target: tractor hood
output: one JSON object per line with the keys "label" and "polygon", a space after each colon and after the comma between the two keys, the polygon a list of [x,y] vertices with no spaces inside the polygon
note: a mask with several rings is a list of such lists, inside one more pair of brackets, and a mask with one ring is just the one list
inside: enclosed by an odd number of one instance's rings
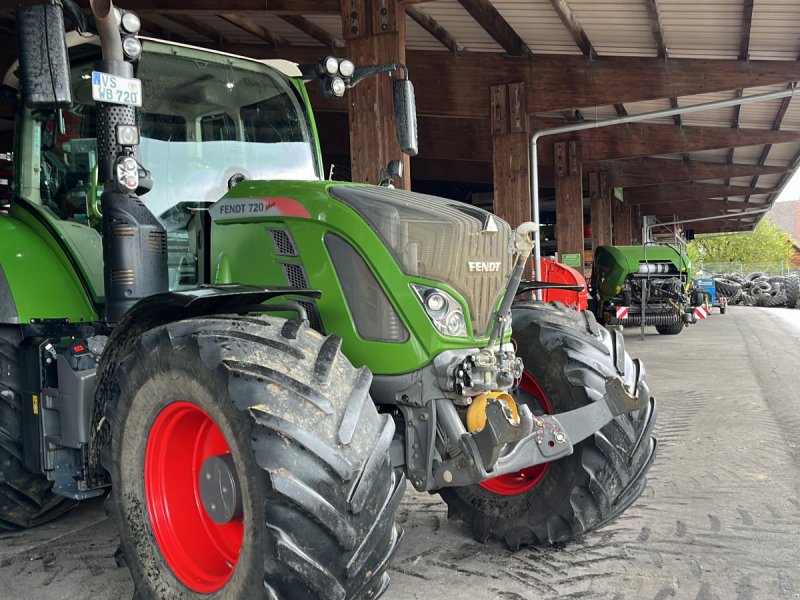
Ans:
{"label": "tractor hood", "polygon": [[475,333],[479,336],[487,335],[492,314],[495,310],[513,265],[510,245],[511,229],[507,223],[488,212],[462,202],[400,190],[373,186],[343,186],[330,187],[328,192],[334,198],[348,205],[360,215],[380,237],[406,275],[445,283],[461,294],[468,303]]}

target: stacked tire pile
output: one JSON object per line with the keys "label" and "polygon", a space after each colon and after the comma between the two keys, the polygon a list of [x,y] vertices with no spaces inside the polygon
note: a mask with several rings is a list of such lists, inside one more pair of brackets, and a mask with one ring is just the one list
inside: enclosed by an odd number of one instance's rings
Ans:
{"label": "stacked tire pile", "polygon": [[753,306],[775,307],[784,306],[791,308],[797,308],[800,297],[800,276],[796,275],[784,276],[770,276],[760,271],[744,276],[738,273],[724,274],[714,278],[716,294],[728,297],[728,304],[735,304]]}

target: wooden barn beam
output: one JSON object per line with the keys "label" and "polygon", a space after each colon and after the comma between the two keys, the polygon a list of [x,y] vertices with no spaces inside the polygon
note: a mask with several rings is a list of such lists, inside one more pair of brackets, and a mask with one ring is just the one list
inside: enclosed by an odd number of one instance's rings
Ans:
{"label": "wooden barn beam", "polygon": [[410,17],[431,35],[452,52],[461,52],[464,46],[455,38],[431,16],[411,5],[405,3],[405,8],[406,14]]}
{"label": "wooden barn beam", "polygon": [[526,90],[522,83],[512,83],[490,87],[489,102],[492,144],[494,204],[494,212],[514,227],[531,220],[529,137],[527,129],[528,120],[524,111]]}
{"label": "wooden barn beam", "polygon": [[577,46],[580,48],[583,55],[591,59],[596,58],[597,54],[590,40],[566,0],[551,0],[551,4],[574,40]]}
{"label": "wooden barn beam", "polygon": [[280,18],[294,27],[328,47],[334,49],[343,49],[345,45],[344,41],[332,35],[325,30],[303,16],[295,15],[279,15]]}
{"label": "wooden barn beam", "polygon": [[667,185],[655,185],[626,189],[624,193],[625,201],[634,204],[645,204],[668,203],[676,201],[687,200],[695,201],[713,198],[723,198],[737,196],[745,196],[753,194],[766,194],[775,191],[771,188],[754,188],[747,186],[732,186],[720,184],[704,184],[679,183]]}
{"label": "wooden barn beam", "polygon": [[[800,63],[793,61],[734,61],[695,59],[669,59],[630,57],[599,57],[591,61],[582,56],[556,55],[537,55],[527,58],[504,57],[496,54],[464,51],[457,54],[438,51],[407,51],[407,61],[417,94],[417,105],[420,114],[485,118],[486,102],[484,95],[474,91],[488,88],[499,83],[517,81],[525,83],[526,89],[537,91],[527,95],[527,110],[529,114],[573,109],[577,106],[597,106],[692,95],[742,88],[788,83],[800,79]],[[263,45],[232,45],[228,51],[258,58],[283,58],[300,62],[314,62],[320,55],[320,48],[299,46],[275,50]]]}
{"label": "wooden barn beam", "polygon": [[612,199],[612,236],[614,245],[630,245],[632,242],[632,204],[621,202]]}
{"label": "wooden barn beam", "polygon": [[219,13],[218,16],[224,20],[262,40],[274,46],[283,46],[290,45],[286,40],[281,37],[274,34],[266,28],[249,18],[239,14],[227,12],[229,13]]}
{"label": "wooden barn beam", "polygon": [[141,25],[141,33],[155,38],[177,42],[177,43],[190,44],[191,42],[184,37],[174,32],[167,30],[146,18],[140,17]]}
{"label": "wooden barn beam", "polygon": [[764,166],[745,164],[734,164],[700,161],[692,161],[652,158],[605,161],[592,164],[609,172],[609,186],[629,188],[656,184],[686,182],[749,176],[780,174],[788,171],[788,167]]}
{"label": "wooden barn beam", "polygon": [[744,61],[749,60],[749,52],[751,35],[752,17],[753,16],[754,0],[744,0],[743,7],[742,21],[740,35],[740,45],[739,60]]}
{"label": "wooden barn beam", "polygon": [[611,197],[611,189],[608,184],[608,175],[606,171],[593,171],[588,174],[590,205],[590,218],[592,234],[592,255],[594,255],[598,246],[612,244],[612,202],[618,202]]}
{"label": "wooden barn beam", "polygon": [[584,222],[581,154],[580,141],[569,140],[556,143],[551,150],[554,162],[556,210],[556,230],[557,250],[560,256],[567,254],[580,254],[582,264],[584,252],[583,222]]}
{"label": "wooden barn beam", "polygon": [[[409,157],[401,152],[396,133],[396,126],[393,105],[392,81],[388,76],[366,78],[347,92],[346,103],[348,107],[349,131],[350,150],[352,175],[354,182],[379,183],[381,170],[391,160],[401,160],[403,164],[403,175],[397,178],[396,184],[398,188],[409,189],[411,177]],[[341,11],[346,48],[345,54],[358,65],[370,64],[405,63],[405,8],[395,0],[341,0]]]}
{"label": "wooden barn beam", "polygon": [[645,0],[645,4],[649,19],[657,51],[657,56],[664,58],[668,57],[668,51],[664,35],[660,12],[658,4],[659,0]]}
{"label": "wooden barn beam", "polygon": [[[792,97],[787,97],[782,99],[775,117],[773,121],[772,129],[775,131],[779,131],[783,120]],[[772,144],[766,144],[758,161],[758,165],[763,167],[772,148]],[[751,187],[756,187],[759,175],[755,175],[751,181]],[[796,85],[796,81],[789,85],[790,89]],[[749,197],[745,200],[749,203]]]}
{"label": "wooden barn beam", "polygon": [[[217,13],[221,10],[228,12],[248,11],[275,14],[294,14],[298,15],[319,14],[340,14],[340,0],[227,0],[223,3],[216,0],[192,0],[188,2],[184,0],[125,0],[124,9],[140,12],[146,12],[150,11],[161,14],[177,13],[184,14],[188,11],[195,13]],[[88,6],[88,0],[80,0],[79,4]]]}
{"label": "wooden barn beam", "polygon": [[654,212],[665,213],[690,210],[699,211],[704,211],[708,210],[715,211],[739,208],[740,204],[743,211],[745,206],[743,201],[730,201],[718,198],[707,198],[705,199],[678,199],[668,202],[644,203],[636,204],[643,213],[650,214]]}
{"label": "wooden barn beam", "polygon": [[228,42],[218,29],[205,23],[199,21],[188,15],[184,14],[179,15],[171,13],[167,13],[163,15],[164,18],[196,33],[222,46],[226,46]]}
{"label": "wooden barn beam", "polygon": [[[788,131],[778,132],[769,130],[747,129],[734,130],[727,128],[704,126],[685,126],[678,128],[671,125],[636,123],[574,132],[557,136],[547,136],[539,140],[539,153],[543,164],[547,164],[551,159],[553,143],[570,139],[582,140],[584,162],[641,157],[737,147],[800,141],[800,131]],[[533,119],[531,131],[536,131],[553,125],[552,121]]]}
{"label": "wooden barn beam", "polygon": [[493,166],[491,162],[456,160],[416,157],[411,160],[413,180],[419,180],[474,183],[493,185]]}
{"label": "wooden barn beam", "polygon": [[494,6],[490,0],[458,0],[459,3],[486,32],[511,56],[529,56],[531,52],[527,45],[519,36]]}

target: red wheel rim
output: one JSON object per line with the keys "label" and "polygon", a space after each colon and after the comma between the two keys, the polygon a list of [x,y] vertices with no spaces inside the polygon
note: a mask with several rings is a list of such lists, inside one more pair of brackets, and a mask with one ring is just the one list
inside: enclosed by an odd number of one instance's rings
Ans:
{"label": "red wheel rim", "polygon": [[212,593],[222,588],[233,574],[242,545],[244,524],[234,521],[221,526],[209,517],[202,505],[199,486],[199,475],[202,464],[208,457],[230,453],[230,449],[221,431],[214,421],[204,410],[188,402],[175,402],[164,408],[155,419],[147,440],[144,471],[145,494],[150,520],[158,547],[171,570],[184,585],[198,593]]}
{"label": "red wheel rim", "polygon": [[[489,491],[498,495],[509,496],[523,494],[537,485],[543,478],[549,467],[549,463],[543,463],[512,473],[500,476],[480,482],[480,486]],[[533,397],[543,410],[548,414],[553,414],[545,394],[537,382],[530,376],[528,372],[524,370],[519,389],[523,392]]]}

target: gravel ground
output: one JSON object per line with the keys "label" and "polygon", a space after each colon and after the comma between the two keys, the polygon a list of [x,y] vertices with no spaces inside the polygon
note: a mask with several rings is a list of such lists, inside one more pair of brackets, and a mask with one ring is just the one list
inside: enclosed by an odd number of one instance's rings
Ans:
{"label": "gravel ground", "polygon": [[[508,552],[501,544],[473,542],[465,525],[447,521],[445,505],[435,496],[408,491],[399,514],[406,536],[390,570],[393,584],[385,597],[389,600],[435,598],[528,600],[541,598],[654,599],[800,599],[800,332],[800,310],[730,307],[727,315],[716,314],[676,336],[660,336],[650,329],[643,342],[636,331],[625,332],[628,351],[644,360],[660,410],[656,431],[660,447],[643,497],[615,522],[597,532],[563,547]],[[109,599],[130,598],[133,588],[127,570],[116,568],[112,555],[116,545],[114,532],[97,500],[84,505],[56,523],[18,534],[0,535],[0,598],[42,600],[84,598]]]}

